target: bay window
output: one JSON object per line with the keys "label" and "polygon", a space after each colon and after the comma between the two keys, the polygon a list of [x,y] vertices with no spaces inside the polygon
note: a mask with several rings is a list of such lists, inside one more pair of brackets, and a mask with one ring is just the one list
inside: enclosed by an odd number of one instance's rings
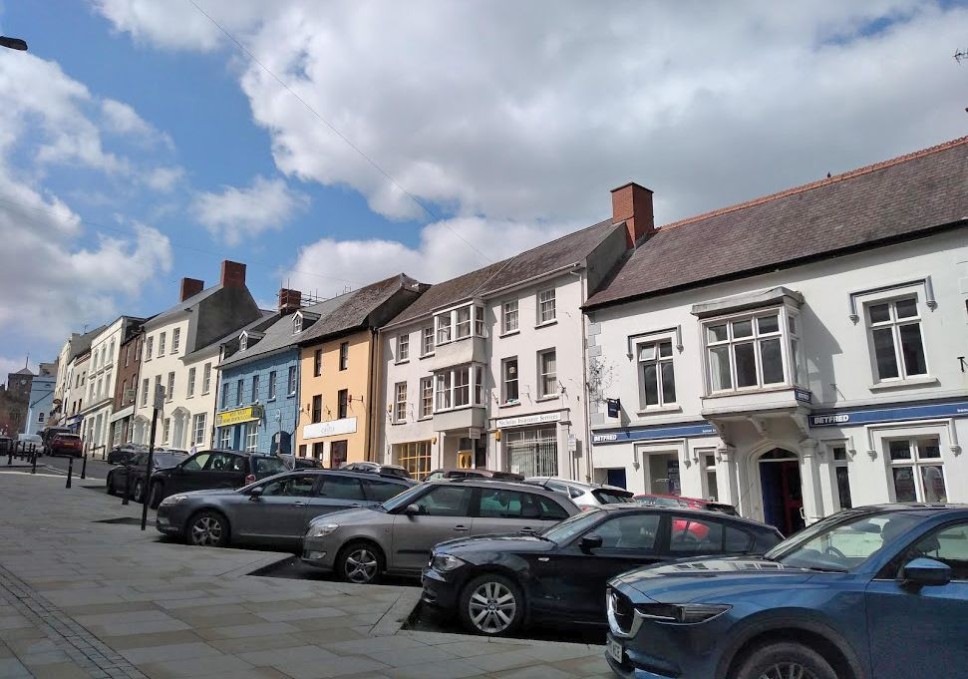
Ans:
{"label": "bay window", "polygon": [[479,366],[469,366],[465,365],[439,372],[435,376],[435,411],[441,411],[470,406],[479,406],[484,404],[483,368]]}
{"label": "bay window", "polygon": [[471,336],[471,307],[464,307],[456,310],[456,340]]}
{"label": "bay window", "polygon": [[[484,307],[479,305],[467,305],[448,311],[442,312],[435,317],[436,327],[436,344],[440,345],[454,340],[459,340],[474,336],[482,337],[486,336]],[[433,350],[433,346],[427,347],[425,339],[425,354]]]}
{"label": "bay window", "polygon": [[437,326],[437,333],[436,344],[438,345],[452,341],[451,340],[451,313],[444,313],[436,318]]}
{"label": "bay window", "polygon": [[876,376],[878,381],[905,379],[909,377],[927,375],[927,369],[921,331],[920,315],[916,298],[906,298],[879,303],[872,303],[867,306],[867,317],[869,328],[869,339],[874,358]]}
{"label": "bay window", "polygon": [[799,385],[805,377],[800,358],[801,347],[796,333],[798,318],[787,309],[772,309],[751,315],[707,321],[704,325],[704,333],[709,389],[710,393],[761,388],[776,385]]}

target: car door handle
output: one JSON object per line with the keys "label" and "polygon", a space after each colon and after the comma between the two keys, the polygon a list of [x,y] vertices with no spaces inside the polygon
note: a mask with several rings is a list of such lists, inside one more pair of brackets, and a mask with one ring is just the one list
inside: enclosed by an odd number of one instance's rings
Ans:
{"label": "car door handle", "polygon": [[535,530],[531,527],[523,527],[521,530],[521,532],[529,533],[533,533],[534,531]]}
{"label": "car door handle", "polygon": [[454,527],[455,532],[456,531],[465,532],[469,530],[469,526],[462,525],[458,525]]}
{"label": "car door handle", "polygon": [[550,561],[550,557],[538,557],[538,561],[543,563],[548,562]]}
{"label": "car door handle", "polygon": [[297,501],[293,503],[293,506],[299,507],[302,506],[306,506],[307,503],[304,501]]}

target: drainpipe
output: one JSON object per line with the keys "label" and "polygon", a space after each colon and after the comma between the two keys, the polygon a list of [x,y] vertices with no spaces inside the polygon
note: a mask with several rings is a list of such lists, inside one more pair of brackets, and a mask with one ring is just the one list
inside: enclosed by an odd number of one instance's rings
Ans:
{"label": "drainpipe", "polygon": [[[588,355],[587,349],[588,323],[587,313],[581,310],[582,346],[581,389],[581,396],[583,400],[584,426],[583,436],[585,481],[590,483],[592,476],[592,450],[590,430],[590,411],[588,398],[587,377]],[[583,267],[580,271],[568,271],[580,279],[582,305],[587,299],[587,267]],[[580,461],[572,461],[577,471],[580,475],[582,466]]]}

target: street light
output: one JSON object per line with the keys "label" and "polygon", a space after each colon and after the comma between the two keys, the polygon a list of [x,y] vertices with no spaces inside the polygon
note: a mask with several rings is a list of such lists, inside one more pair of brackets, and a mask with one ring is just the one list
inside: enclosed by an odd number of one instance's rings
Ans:
{"label": "street light", "polygon": [[27,43],[23,39],[4,36],[0,36],[0,46],[20,51],[26,51],[28,47]]}

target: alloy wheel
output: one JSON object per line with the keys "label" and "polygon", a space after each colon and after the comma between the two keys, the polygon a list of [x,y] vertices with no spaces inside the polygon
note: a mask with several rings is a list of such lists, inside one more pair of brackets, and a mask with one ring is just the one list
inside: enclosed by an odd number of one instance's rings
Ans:
{"label": "alloy wheel", "polygon": [[798,662],[783,662],[774,665],[762,673],[757,679],[816,679],[816,675]]}
{"label": "alloy wheel", "polygon": [[468,604],[470,618],[475,627],[486,634],[497,634],[507,629],[512,623],[515,618],[517,604],[514,593],[501,582],[489,581],[481,584],[470,597]]}
{"label": "alloy wheel", "polygon": [[191,538],[193,544],[201,546],[212,546],[220,544],[223,534],[223,527],[221,521],[211,516],[201,516],[192,524],[191,531]]}
{"label": "alloy wheel", "polygon": [[378,568],[378,561],[376,555],[369,549],[365,547],[359,547],[350,552],[347,556],[345,562],[345,570],[346,578],[350,581],[359,584],[365,584],[370,582],[375,578]]}

